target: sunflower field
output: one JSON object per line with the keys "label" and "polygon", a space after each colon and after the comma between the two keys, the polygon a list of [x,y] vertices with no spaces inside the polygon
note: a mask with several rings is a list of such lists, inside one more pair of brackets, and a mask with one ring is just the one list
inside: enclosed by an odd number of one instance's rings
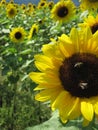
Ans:
{"label": "sunflower field", "polygon": [[18,4],[11,0],[8,2],[5,0],[1,0],[0,3],[0,130],[98,130],[98,55],[98,0],[80,0],[80,5],[78,6],[75,5],[72,0],[60,0],[56,3],[52,0],[51,1],[45,0],[40,0],[38,4],[36,5],[32,3],[24,4]]}

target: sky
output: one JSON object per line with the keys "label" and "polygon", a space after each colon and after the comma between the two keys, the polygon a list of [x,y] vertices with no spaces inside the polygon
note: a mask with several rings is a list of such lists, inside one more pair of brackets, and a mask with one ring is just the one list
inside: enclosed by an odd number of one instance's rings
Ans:
{"label": "sky", "polygon": [[[35,4],[36,4],[40,1],[38,0],[14,0],[14,2],[20,4],[25,3],[26,4],[30,2],[34,3]],[[79,4],[78,0],[73,0],[76,5],[78,5]],[[54,0],[54,2],[58,2],[60,0]],[[5,0],[8,1],[10,0]],[[47,0],[50,1],[52,0]]]}

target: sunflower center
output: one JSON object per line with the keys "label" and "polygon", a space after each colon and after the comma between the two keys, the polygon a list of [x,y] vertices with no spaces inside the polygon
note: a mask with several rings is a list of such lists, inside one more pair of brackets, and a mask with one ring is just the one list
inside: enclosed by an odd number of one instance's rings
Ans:
{"label": "sunflower center", "polygon": [[68,10],[65,6],[60,8],[59,7],[57,14],[59,17],[64,17],[68,14]]}
{"label": "sunflower center", "polygon": [[93,3],[94,2],[98,2],[98,0],[88,0]]}
{"label": "sunflower center", "polygon": [[92,33],[94,34],[98,29],[98,24],[96,24],[92,26],[91,29]]}
{"label": "sunflower center", "polygon": [[14,15],[15,13],[14,9],[11,9],[9,12],[10,15]]}
{"label": "sunflower center", "polygon": [[67,91],[73,96],[84,98],[88,98],[93,96],[97,96],[98,94],[98,59],[95,55],[87,53],[82,53],[84,54],[75,54],[70,57],[65,59],[62,66],[61,66],[59,71],[60,75],[60,79],[63,86],[66,91]]}
{"label": "sunflower center", "polygon": [[44,6],[45,4],[46,3],[41,3],[41,6]]}
{"label": "sunflower center", "polygon": [[19,39],[23,36],[22,35],[20,32],[16,32],[15,34],[15,38],[18,39]]}

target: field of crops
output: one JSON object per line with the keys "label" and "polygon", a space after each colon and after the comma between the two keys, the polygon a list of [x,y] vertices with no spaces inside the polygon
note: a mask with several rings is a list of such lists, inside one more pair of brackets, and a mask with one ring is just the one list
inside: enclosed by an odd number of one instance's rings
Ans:
{"label": "field of crops", "polygon": [[52,0],[51,1],[45,0],[40,0],[37,6],[33,3],[23,4],[17,4],[12,0],[8,2],[5,0],[1,0],[0,3],[0,130],[97,130],[98,128],[98,85],[97,81],[98,73],[98,31],[98,2],[95,0],[80,0],[80,6],[76,7],[72,0],[61,0],[55,4]]}

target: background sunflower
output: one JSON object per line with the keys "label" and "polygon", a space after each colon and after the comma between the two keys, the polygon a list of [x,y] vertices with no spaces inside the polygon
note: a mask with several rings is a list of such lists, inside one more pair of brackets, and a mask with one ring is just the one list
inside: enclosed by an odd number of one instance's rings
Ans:
{"label": "background sunflower", "polygon": [[23,41],[26,35],[26,33],[24,29],[25,28],[20,27],[12,29],[12,31],[10,33],[10,38],[13,42],[18,43]]}
{"label": "background sunflower", "polygon": [[89,16],[83,20],[85,21],[83,23],[79,23],[79,26],[83,28],[88,27],[86,26],[90,27],[91,30],[93,34],[98,30],[98,15],[94,16],[90,14],[91,15],[87,15]]}
{"label": "background sunflower", "polygon": [[89,10],[94,9],[95,11],[98,7],[98,1],[96,0],[81,0],[80,6],[83,10],[87,10],[88,9]]}
{"label": "background sunflower", "polygon": [[37,24],[33,24],[30,30],[28,38],[29,40],[33,38],[34,35],[38,33],[38,25]]}
{"label": "background sunflower", "polygon": [[68,22],[72,17],[73,19],[73,17],[75,14],[75,6],[73,2],[68,0],[68,1],[61,0],[61,1],[56,4],[55,5],[51,11],[51,18],[52,18],[62,23],[63,22]]}
{"label": "background sunflower", "polygon": [[9,4],[8,3],[6,12],[8,17],[11,18],[15,17],[17,13],[17,9],[13,4]]}

